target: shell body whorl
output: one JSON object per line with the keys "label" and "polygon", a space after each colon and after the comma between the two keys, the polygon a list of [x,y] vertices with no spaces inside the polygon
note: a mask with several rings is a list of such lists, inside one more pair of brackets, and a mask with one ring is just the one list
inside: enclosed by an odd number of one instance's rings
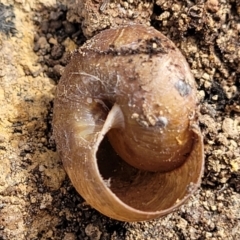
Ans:
{"label": "shell body whorl", "polygon": [[[195,82],[185,59],[172,42],[160,33],[152,28],[139,25],[132,25],[116,29],[105,30],[91,39],[82,47],[74,53],[59,83],[54,104],[54,131],[57,147],[69,177],[80,194],[94,207],[106,215],[120,220],[133,221],[150,219],[170,212],[187,199],[199,184],[203,166],[203,153],[202,138],[196,123],[196,117],[197,103]],[[105,165],[114,165],[106,175],[100,164],[100,146],[106,133],[111,144],[119,156],[129,164],[119,163],[115,166],[112,162],[111,154],[106,152],[104,156],[109,161]],[[110,179],[111,186],[106,185],[106,178]],[[141,194],[149,196],[141,197]]]}

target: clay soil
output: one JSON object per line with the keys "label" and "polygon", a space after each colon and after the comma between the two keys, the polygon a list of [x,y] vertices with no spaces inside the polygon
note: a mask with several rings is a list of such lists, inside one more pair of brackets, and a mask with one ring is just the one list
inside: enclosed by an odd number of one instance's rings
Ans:
{"label": "clay soil", "polygon": [[[167,1],[161,0],[152,1],[112,0],[100,11],[103,1],[91,0],[73,1],[35,0],[1,0],[0,7],[0,174],[0,240],[60,239],[67,240],[108,240],[162,239],[181,240],[190,239],[233,240],[240,239],[240,31],[240,2],[236,0],[171,0]],[[90,207],[76,191],[67,177],[57,153],[52,133],[52,111],[55,89],[69,58],[71,52],[96,33],[106,28],[127,23],[129,21],[151,25],[169,37],[180,49],[189,63],[197,83],[200,103],[199,123],[204,136],[205,154],[205,169],[201,187],[181,208],[165,217],[147,222],[131,223],[116,221],[102,215]]]}

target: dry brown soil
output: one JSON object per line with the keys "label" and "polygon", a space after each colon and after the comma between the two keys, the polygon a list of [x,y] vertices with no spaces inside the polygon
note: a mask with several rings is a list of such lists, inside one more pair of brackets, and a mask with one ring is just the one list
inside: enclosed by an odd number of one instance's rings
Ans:
{"label": "dry brown soil", "polygon": [[[111,239],[123,240],[138,239],[168,239],[175,240],[190,239],[233,240],[240,239],[240,30],[240,0],[158,0],[154,1],[110,0],[103,12],[98,11],[103,0],[74,1],[34,0],[1,0],[0,7],[0,175],[0,240],[51,239],[73,240],[78,239],[104,240]],[[179,47],[189,63],[197,82],[200,102],[200,125],[204,137],[206,165],[201,188],[190,200],[177,211],[163,218],[147,222],[135,223],[127,223],[115,221],[102,215],[90,207],[74,189],[66,175],[56,151],[52,131],[52,109],[55,89],[62,72],[69,59],[69,52],[81,45],[91,36],[105,28],[125,23],[130,20],[136,22],[151,25],[166,35]]]}

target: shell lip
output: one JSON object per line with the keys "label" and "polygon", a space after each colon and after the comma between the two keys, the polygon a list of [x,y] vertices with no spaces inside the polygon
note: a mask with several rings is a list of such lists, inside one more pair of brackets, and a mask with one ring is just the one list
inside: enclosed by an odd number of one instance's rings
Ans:
{"label": "shell lip", "polygon": [[[197,158],[201,160],[201,166],[199,167],[200,171],[198,173],[196,182],[190,181],[186,186],[186,195],[182,198],[176,200],[175,204],[170,207],[163,210],[151,211],[147,211],[138,209],[129,205],[122,200],[108,187],[99,170],[96,157],[98,149],[100,143],[103,139],[105,135],[110,129],[112,126],[111,124],[107,127],[103,127],[101,134],[99,134],[96,142],[93,149],[93,156],[95,157],[94,166],[96,172],[97,172],[101,186],[106,193],[111,196],[112,199],[115,203],[120,205],[125,208],[128,212],[132,214],[133,216],[129,218],[123,215],[119,215],[113,214],[111,217],[111,214],[107,213],[100,208],[96,208],[93,203],[92,206],[105,215],[121,221],[128,221],[128,222],[149,220],[154,218],[163,216],[175,211],[185,202],[186,202],[199,187],[201,183],[201,178],[203,174],[204,164],[203,139],[198,126],[192,123],[191,128],[195,135],[195,146],[198,146],[192,151],[196,151],[198,156]],[[171,172],[178,171],[178,169],[175,169]],[[118,108],[117,104],[113,106]],[[91,200],[87,200],[91,204]],[[112,116],[108,116],[109,119]],[[136,217],[133,217],[135,213]]]}

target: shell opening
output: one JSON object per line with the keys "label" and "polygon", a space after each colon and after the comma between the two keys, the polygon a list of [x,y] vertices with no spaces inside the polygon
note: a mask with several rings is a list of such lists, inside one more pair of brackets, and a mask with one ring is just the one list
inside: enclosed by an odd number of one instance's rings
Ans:
{"label": "shell opening", "polygon": [[[202,153],[201,136],[195,133],[195,146],[188,159],[181,168],[176,169],[170,172],[164,173],[143,171],[135,168],[124,161],[114,150],[106,135],[113,127],[123,127],[123,116],[118,105],[114,105],[109,114],[103,127],[103,132],[97,142],[98,146],[96,146],[96,159],[99,172],[106,187],[109,188],[114,195],[123,202],[134,209],[146,212],[171,211],[181,203],[187,199],[191,193],[195,191],[199,183],[199,174],[193,174],[193,172],[200,172],[202,168],[201,164],[197,161]],[[189,186],[191,186],[191,191],[189,191]],[[197,162],[194,166],[193,162]],[[113,119],[117,116],[116,120]]]}

